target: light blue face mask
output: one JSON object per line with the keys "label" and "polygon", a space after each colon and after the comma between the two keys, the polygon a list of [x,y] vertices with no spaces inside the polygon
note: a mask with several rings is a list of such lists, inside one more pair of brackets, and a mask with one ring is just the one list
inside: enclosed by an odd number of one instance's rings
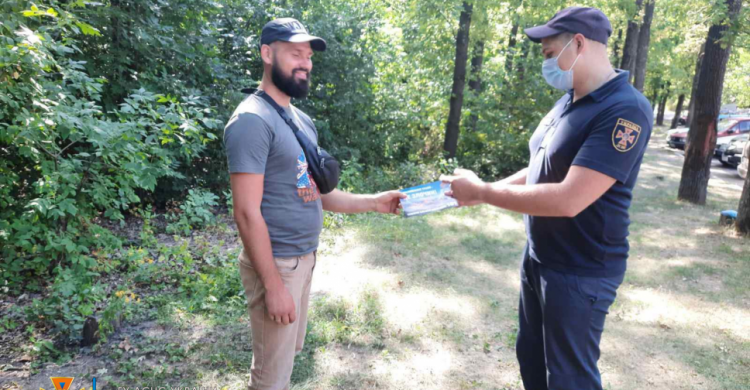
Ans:
{"label": "light blue face mask", "polygon": [[543,62],[542,71],[543,76],[547,83],[558,90],[568,91],[573,88],[573,68],[580,57],[580,53],[568,71],[563,71],[559,66],[558,59],[571,43],[575,39],[571,39],[566,45],[557,57],[548,59]]}

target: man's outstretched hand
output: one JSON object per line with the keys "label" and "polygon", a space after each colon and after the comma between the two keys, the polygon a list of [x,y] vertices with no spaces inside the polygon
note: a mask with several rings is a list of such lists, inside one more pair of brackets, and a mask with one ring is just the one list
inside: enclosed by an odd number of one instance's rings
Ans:
{"label": "man's outstretched hand", "polygon": [[478,205],[483,203],[482,197],[482,193],[486,184],[472,171],[464,169],[456,169],[452,175],[441,175],[440,180],[451,185],[451,190],[446,192],[447,196],[452,197],[457,200],[460,206],[471,206]]}
{"label": "man's outstretched hand", "polygon": [[400,199],[404,199],[407,198],[407,195],[398,191],[388,191],[373,195],[374,209],[373,211],[380,213],[389,214],[393,214],[398,215],[400,212]]}

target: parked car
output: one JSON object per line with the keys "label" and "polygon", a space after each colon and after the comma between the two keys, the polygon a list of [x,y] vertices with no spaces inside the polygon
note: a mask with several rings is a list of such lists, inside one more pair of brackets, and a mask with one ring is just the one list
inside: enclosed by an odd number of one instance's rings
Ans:
{"label": "parked car", "polygon": [[669,144],[672,135],[689,131],[689,129],[684,127],[679,127],[677,128],[668,130],[666,136],[665,141]]}
{"label": "parked car", "polygon": [[[750,133],[750,117],[732,117],[719,121],[717,132],[717,145],[720,138],[742,134]],[[670,147],[684,150],[686,145],[688,130],[684,130],[681,132],[676,132],[670,135],[667,142]]]}
{"label": "parked car", "polygon": [[741,158],[745,145],[748,141],[748,134],[744,134],[732,137],[725,137],[721,139],[732,139],[728,142],[724,143],[715,149],[720,152],[719,159],[724,166],[736,168],[740,164]]}
{"label": "parked car", "polygon": [[[714,151],[714,156],[722,162],[722,158],[728,149],[731,143],[738,139],[746,139],[747,133],[743,133],[745,134],[734,135],[717,138],[716,145]],[[739,153],[736,154],[741,155],[741,149]]]}

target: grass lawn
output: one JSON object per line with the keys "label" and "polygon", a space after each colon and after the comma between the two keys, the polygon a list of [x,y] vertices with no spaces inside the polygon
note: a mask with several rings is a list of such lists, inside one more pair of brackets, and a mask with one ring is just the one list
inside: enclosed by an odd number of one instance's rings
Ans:
{"label": "grass lawn", "polygon": [[[522,216],[484,206],[407,219],[393,216],[364,215],[328,220],[333,226],[325,229],[313,282],[311,316],[306,348],[296,360],[293,389],[522,389],[514,348],[517,327],[518,267],[525,238]],[[750,389],[750,241],[719,225],[719,210],[737,207],[740,192],[734,184],[711,179],[708,205],[700,207],[676,201],[682,158],[663,147],[663,131],[656,131],[645,159],[631,210],[631,249],[627,275],[609,315],[603,339],[600,366],[605,389]],[[137,274],[123,277],[144,297],[125,326],[97,348],[79,353],[62,366],[45,365],[23,379],[4,379],[6,388],[50,388],[49,375],[64,374],[80,377],[74,385],[80,388],[94,375],[100,388],[163,386],[213,386],[230,389],[245,388],[252,354],[249,325],[236,269],[236,234],[230,228],[200,233],[205,237],[226,234],[229,243],[216,250],[207,239],[192,238],[183,251],[197,262],[213,261],[210,268],[183,286],[169,282],[180,274],[161,273],[159,284],[148,278],[137,283]]]}

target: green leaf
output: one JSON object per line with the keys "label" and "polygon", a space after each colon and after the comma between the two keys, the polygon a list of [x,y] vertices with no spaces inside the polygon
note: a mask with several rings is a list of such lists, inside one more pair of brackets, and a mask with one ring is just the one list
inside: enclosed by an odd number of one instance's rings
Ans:
{"label": "green leaf", "polygon": [[79,27],[84,35],[95,36],[101,36],[99,30],[88,24],[83,22],[77,21],[76,20],[75,25]]}
{"label": "green leaf", "polygon": [[76,290],[75,285],[72,281],[63,281],[57,286],[57,290],[65,297],[69,297],[73,295],[74,294]]}
{"label": "green leaf", "polygon": [[36,6],[32,5],[30,9],[31,10],[26,10],[21,12],[24,17],[28,17],[45,16],[52,17],[54,18],[58,16],[58,13],[52,8],[47,9],[46,11],[42,11]]}
{"label": "green leaf", "polygon": [[61,202],[58,205],[59,208],[74,217],[77,213],[77,208],[74,203],[74,199],[66,199]]}
{"label": "green leaf", "polygon": [[83,316],[88,316],[92,314],[93,314],[94,305],[89,303],[89,304],[82,305],[77,308],[78,312]]}
{"label": "green leaf", "polygon": [[67,252],[72,253],[76,250],[77,246],[75,244],[70,238],[67,237],[60,241],[64,245]]}

